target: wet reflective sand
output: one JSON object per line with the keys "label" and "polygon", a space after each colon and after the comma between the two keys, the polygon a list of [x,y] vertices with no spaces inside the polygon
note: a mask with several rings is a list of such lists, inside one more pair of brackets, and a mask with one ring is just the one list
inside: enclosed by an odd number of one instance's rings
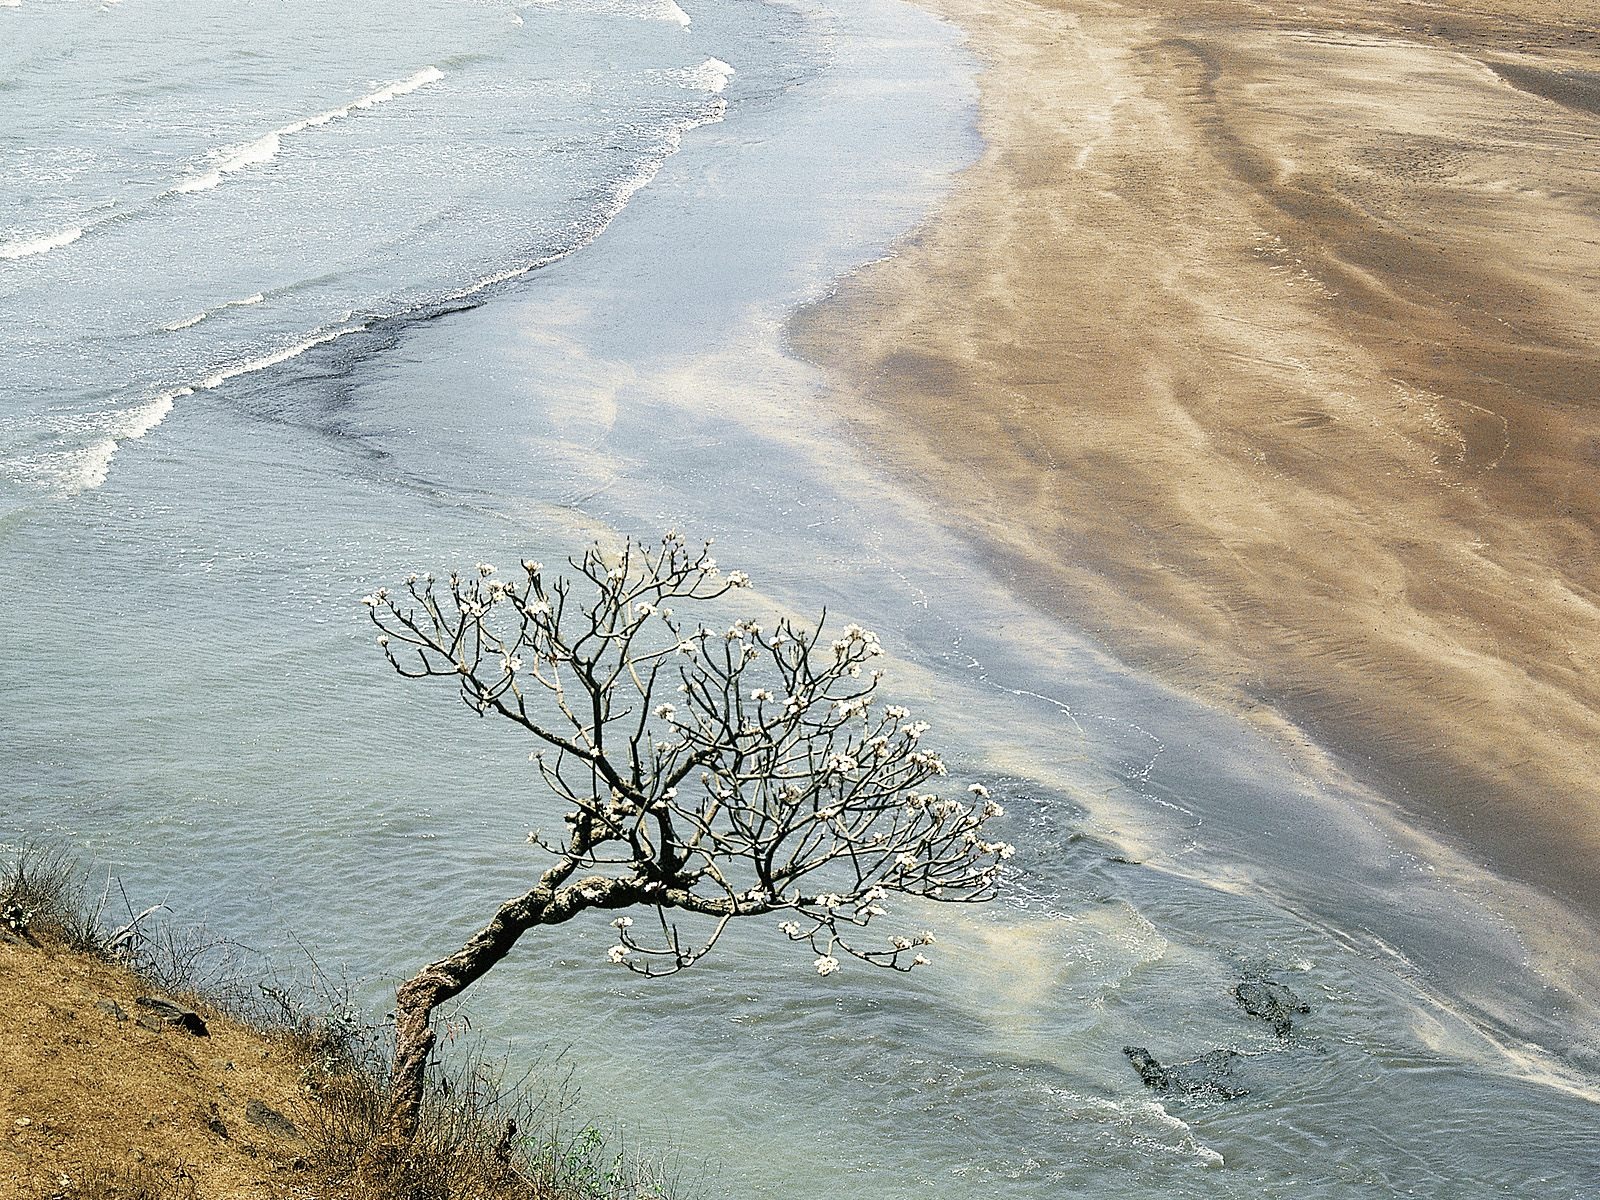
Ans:
{"label": "wet reflective sand", "polygon": [[1498,867],[1590,907],[1600,898],[1600,615],[1595,592],[1600,426],[1600,38],[1594,5],[1055,3],[1040,6],[937,0],[986,64],[980,122],[989,146],[946,207],[890,260],[869,267],[798,321],[793,340],[855,391],[854,425],[1026,594],[1182,686],[1252,712],[1287,738],[1315,741]]}

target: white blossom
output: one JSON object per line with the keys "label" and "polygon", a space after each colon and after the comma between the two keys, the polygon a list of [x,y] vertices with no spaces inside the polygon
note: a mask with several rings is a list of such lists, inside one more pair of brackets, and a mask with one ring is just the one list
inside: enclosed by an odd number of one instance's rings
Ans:
{"label": "white blossom", "polygon": [[817,972],[820,976],[827,976],[839,971],[839,961],[831,955],[822,955],[815,960],[814,965]]}
{"label": "white blossom", "polygon": [[610,948],[607,954],[608,961],[615,964],[625,963],[630,953],[629,947],[619,944]]}

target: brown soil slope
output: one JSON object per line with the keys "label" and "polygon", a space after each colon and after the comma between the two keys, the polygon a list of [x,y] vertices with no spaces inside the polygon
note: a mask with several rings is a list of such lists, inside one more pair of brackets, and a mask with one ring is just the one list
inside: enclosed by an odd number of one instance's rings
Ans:
{"label": "brown soil slope", "polygon": [[[62,951],[0,941],[0,1196],[28,1198],[91,1196],[108,1175],[139,1176],[144,1183],[209,1200],[296,1196],[298,1140],[246,1118],[252,1100],[283,1114],[295,1114],[298,1101],[296,1070],[266,1037],[222,1019],[208,1018],[209,1037],[195,1037],[173,1028],[152,1030],[138,1023],[137,997],[150,995],[150,987],[122,969]],[[106,1009],[113,1003],[128,1016],[124,1021]]]}
{"label": "brown soil slope", "polygon": [[795,323],[794,341],[860,397],[856,425],[1030,596],[1187,687],[1252,708],[1263,701],[1513,873],[1600,908],[1600,152],[1600,7],[1538,0],[1273,4],[1220,0],[927,0],[963,26],[986,66],[980,112],[988,149],[945,207],[895,258],[873,265]]}

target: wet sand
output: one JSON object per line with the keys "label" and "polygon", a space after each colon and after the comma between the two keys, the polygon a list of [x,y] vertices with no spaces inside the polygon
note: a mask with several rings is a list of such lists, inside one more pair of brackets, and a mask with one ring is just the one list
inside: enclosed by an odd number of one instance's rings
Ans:
{"label": "wet sand", "polygon": [[1600,912],[1600,33],[1600,6],[1515,0],[1460,4],[1159,2],[924,0],[965,29],[984,64],[980,119],[987,146],[942,211],[891,259],[871,266],[796,319],[791,338],[853,397],[858,435],[986,554],[1015,589],[1171,681],[1324,749],[1496,868]]}

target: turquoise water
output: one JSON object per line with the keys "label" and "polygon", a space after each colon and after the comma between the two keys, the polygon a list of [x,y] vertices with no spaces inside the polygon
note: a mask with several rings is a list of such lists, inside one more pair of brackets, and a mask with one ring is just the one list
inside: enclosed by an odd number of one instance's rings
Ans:
{"label": "turquoise water", "polygon": [[[785,316],[915,227],[980,147],[972,130],[975,70],[955,31],[901,5],[401,3],[376,9],[25,1],[0,10],[0,559],[9,587],[0,682],[0,840],[58,834],[121,873],[131,894],[207,920],[295,967],[295,935],[367,981],[362,1000],[378,1015],[394,978],[454,943],[535,866],[526,830],[552,821],[517,738],[386,672],[356,600],[409,571],[530,556],[553,561],[592,538],[684,527],[756,577],[756,605],[861,621],[883,636],[896,695],[931,719],[947,755],[1000,792],[1019,857],[1004,898],[984,909],[918,913],[939,938],[935,967],[907,978],[852,968],[824,980],[770,928],[742,930],[694,972],[646,984],[606,964],[603,920],[533,938],[471,996],[473,1027],[519,1059],[568,1045],[588,1102],[642,1139],[715,1163],[713,1196],[1155,1197],[1581,1196],[1597,1194],[1595,957],[1558,910],[1406,828],[1387,800],[1116,663],[1080,633],[1029,608],[854,443],[821,376],[783,352]],[[1129,1043],[1174,1061],[1229,1047],[1250,1094],[1231,1102],[1155,1097],[1121,1056]],[[1291,985],[1313,1009],[1287,1043],[1238,1012],[1230,987],[1262,971]]]}

